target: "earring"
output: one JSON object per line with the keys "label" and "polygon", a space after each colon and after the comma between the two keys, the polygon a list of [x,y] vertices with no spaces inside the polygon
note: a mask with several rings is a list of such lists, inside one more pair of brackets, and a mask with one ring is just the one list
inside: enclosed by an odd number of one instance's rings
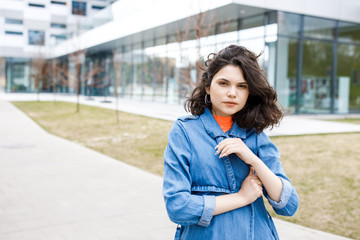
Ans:
{"label": "earring", "polygon": [[206,94],[204,100],[206,106],[210,105],[211,103],[210,95],[208,94]]}

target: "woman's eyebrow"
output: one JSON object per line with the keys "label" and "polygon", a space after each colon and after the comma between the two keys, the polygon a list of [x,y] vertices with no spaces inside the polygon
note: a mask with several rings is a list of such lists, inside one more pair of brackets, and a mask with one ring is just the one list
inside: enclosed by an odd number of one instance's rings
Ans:
{"label": "woman's eyebrow", "polygon": [[[230,82],[231,81],[225,78],[219,77],[221,78],[219,78],[215,80],[222,81]],[[240,85],[243,84],[249,84],[246,82],[240,82],[236,84]]]}
{"label": "woman's eyebrow", "polygon": [[219,80],[222,81],[220,80],[225,81],[230,82],[230,81],[224,78],[221,77],[215,80]]}

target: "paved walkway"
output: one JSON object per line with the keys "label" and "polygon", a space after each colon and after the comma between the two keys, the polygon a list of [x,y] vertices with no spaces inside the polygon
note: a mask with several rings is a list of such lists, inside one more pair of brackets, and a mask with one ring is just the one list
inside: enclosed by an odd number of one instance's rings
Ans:
{"label": "paved walkway", "polygon": [[[173,239],[174,231],[176,226],[168,220],[161,195],[162,178],[141,170],[74,143],[47,133],[24,114],[6,100],[17,98],[34,98],[34,95],[8,95],[0,94],[0,240],[25,240],[119,240],[152,239],[160,240]],[[346,239],[341,237],[303,227],[276,219],[275,221],[281,239],[335,240]],[[144,113],[154,114],[158,117],[165,116],[171,120],[183,110],[179,106],[133,102],[124,99],[121,103],[123,111],[130,106],[131,112],[135,112],[139,109]],[[337,128],[344,127],[346,131],[360,131],[355,126],[339,124]],[[89,102],[93,105],[100,105],[110,107],[110,104],[101,103],[96,99]],[[277,131],[284,133],[280,126]],[[63,97],[70,101],[69,97]]]}

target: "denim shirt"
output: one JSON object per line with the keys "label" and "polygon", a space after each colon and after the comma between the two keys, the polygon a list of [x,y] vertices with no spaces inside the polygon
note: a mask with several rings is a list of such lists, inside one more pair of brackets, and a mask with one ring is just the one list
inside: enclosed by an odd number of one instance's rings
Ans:
{"label": "denim shirt", "polygon": [[270,198],[264,188],[264,195],[278,215],[291,216],[296,212],[298,205],[298,196],[296,190],[291,184],[285,173],[279,160],[279,152],[275,145],[271,142],[265,133],[256,134],[254,130],[246,130],[239,127],[235,122],[230,130],[224,133],[214,118],[209,109],[206,109],[203,115],[197,116],[188,116],[180,118],[175,121],[169,134],[168,143],[164,155],[164,166],[163,193],[166,207],[170,220],[179,224],[175,239],[214,240],[224,239],[228,240],[237,239],[279,239],[273,222],[264,205],[263,197],[259,197],[256,201],[248,205],[213,217],[216,196],[238,192],[242,183],[249,173],[250,167],[234,154],[221,158],[215,154],[215,146],[226,138],[241,138],[244,142],[267,166],[271,171],[281,179],[283,187],[279,203]]}

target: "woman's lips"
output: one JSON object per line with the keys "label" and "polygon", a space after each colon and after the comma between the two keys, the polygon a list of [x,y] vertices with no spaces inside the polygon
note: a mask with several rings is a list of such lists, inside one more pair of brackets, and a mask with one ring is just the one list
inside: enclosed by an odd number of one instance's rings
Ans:
{"label": "woman's lips", "polygon": [[238,104],[236,102],[232,102],[228,101],[229,102],[224,102],[227,106],[232,107]]}

